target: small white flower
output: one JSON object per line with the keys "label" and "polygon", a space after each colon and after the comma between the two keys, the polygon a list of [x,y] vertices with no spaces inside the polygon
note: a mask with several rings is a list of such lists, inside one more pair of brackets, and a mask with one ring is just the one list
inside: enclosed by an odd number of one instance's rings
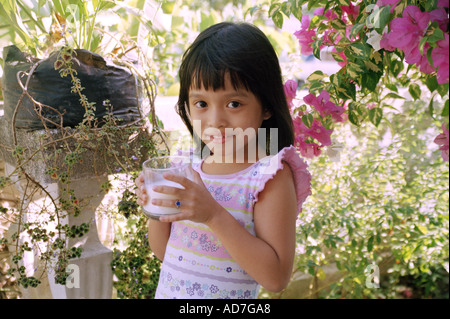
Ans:
{"label": "small white flower", "polygon": [[381,49],[380,44],[381,38],[382,40],[383,35],[380,35],[376,30],[372,30],[371,32],[366,35],[368,36],[367,43],[368,43],[373,47],[375,51],[377,51]]}

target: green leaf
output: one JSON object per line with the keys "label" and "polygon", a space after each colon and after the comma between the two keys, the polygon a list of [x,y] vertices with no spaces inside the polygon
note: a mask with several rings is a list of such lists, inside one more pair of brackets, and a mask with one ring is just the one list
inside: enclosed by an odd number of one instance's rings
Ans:
{"label": "green leaf", "polygon": [[398,77],[399,73],[404,70],[404,66],[403,62],[395,59],[396,60],[392,60],[390,64],[390,70],[392,73],[394,77]]}
{"label": "green leaf", "polygon": [[371,236],[368,241],[367,246],[368,252],[371,252],[373,250],[373,246],[374,236]]}
{"label": "green leaf", "polygon": [[432,43],[445,39],[443,31],[442,31],[436,21],[432,23],[436,25],[432,25],[431,34],[427,36],[429,44],[430,43]]}
{"label": "green leaf", "polygon": [[290,2],[284,2],[281,7],[281,11],[288,17],[291,15],[292,11],[292,3]]}
{"label": "green leaf", "polygon": [[419,51],[422,56],[423,54],[423,50],[425,45],[428,41],[428,37],[424,36],[426,37],[422,37],[419,43]]}
{"label": "green leaf", "polygon": [[431,55],[433,48],[434,47],[430,47],[427,51],[426,55],[427,57],[427,59],[430,65],[433,66],[434,66],[433,62],[434,62],[432,57]]}
{"label": "green leaf", "polygon": [[314,81],[311,85],[309,89],[309,92],[312,93],[320,93],[324,88],[325,90],[326,84],[319,81]]}
{"label": "green leaf", "polygon": [[401,99],[405,99],[405,98],[395,93],[391,92],[387,94],[382,98],[383,100],[387,98]]}
{"label": "green leaf", "polygon": [[350,31],[349,37],[352,38],[356,38],[356,37],[366,26],[366,24],[364,23],[358,23],[354,25],[353,26]]}
{"label": "green leaf", "polygon": [[347,65],[347,73],[350,78],[354,80],[359,81],[359,78],[360,76],[364,71],[358,64],[351,62],[350,61]]}
{"label": "green leaf", "polygon": [[398,90],[396,85],[395,84],[387,83],[385,84],[386,88],[387,88],[392,91],[394,91],[398,93]]}
{"label": "green leaf", "polygon": [[355,83],[351,82],[350,78],[344,77],[338,73],[338,76],[339,86],[335,87],[338,93],[338,97],[344,99],[344,100],[349,99],[356,100],[356,88]]}
{"label": "green leaf", "polygon": [[368,72],[366,72],[361,75],[361,83],[362,87],[370,91],[375,91],[380,78],[380,75],[377,73],[370,71]]}
{"label": "green leaf", "polygon": [[411,83],[409,86],[408,90],[411,95],[412,96],[414,100],[416,100],[420,99],[421,94],[421,90],[419,85],[415,83]]}
{"label": "green leaf", "polygon": [[256,13],[254,12],[259,12],[257,11],[261,10],[261,5],[256,5],[252,7],[251,6],[248,10],[247,8],[247,11],[245,15],[247,15],[249,12],[250,16],[252,16]]}
{"label": "green leaf", "polygon": [[331,54],[336,62],[345,62],[345,61],[339,54],[335,52],[331,52]]}
{"label": "green leaf", "polygon": [[425,83],[428,89],[432,92],[436,90],[438,86],[436,75],[434,75],[428,74],[425,79]]}
{"label": "green leaf", "polygon": [[291,4],[291,13],[296,17],[300,22],[302,18],[302,12],[301,8],[303,0],[289,0],[289,1]]}
{"label": "green leaf", "polygon": [[355,109],[355,103],[353,102],[352,101],[349,105],[348,112],[348,116],[349,120],[353,125],[358,126],[360,125],[359,122],[358,114]]}
{"label": "green leaf", "polygon": [[444,107],[442,111],[441,116],[449,116],[449,99],[447,99],[444,104]]}
{"label": "green leaf", "polygon": [[283,16],[281,12],[279,11],[272,16],[272,19],[274,23],[277,27],[281,29],[283,25]]}
{"label": "green leaf", "polygon": [[346,30],[346,25],[341,19],[337,18],[332,20],[331,19],[330,25],[337,30]]}
{"label": "green leaf", "polygon": [[434,95],[433,95],[430,100],[428,107],[428,111],[430,116],[434,119],[434,107],[433,103]]}
{"label": "green leaf", "polygon": [[437,90],[441,97],[444,98],[444,96],[448,94],[449,90],[449,83],[447,83],[449,82],[438,85]]}
{"label": "green leaf", "polygon": [[328,75],[323,73],[322,71],[318,70],[308,76],[307,81],[311,82],[320,80],[324,78],[328,77]]}
{"label": "green leaf", "polygon": [[381,108],[374,108],[369,110],[369,118],[370,122],[374,124],[377,127],[380,123],[383,116],[383,113]]}
{"label": "green leaf", "polygon": [[311,128],[311,126],[313,122],[314,119],[312,113],[309,113],[302,116],[302,122],[309,128]]}
{"label": "green leaf", "polygon": [[365,59],[364,63],[367,69],[368,69],[375,72],[380,73],[383,71],[374,63],[370,61],[366,60]]}
{"label": "green leaf", "polygon": [[391,15],[390,10],[391,10],[391,6],[385,6],[378,10],[378,14],[375,16],[373,21],[375,29],[379,34],[382,34],[386,26],[390,20]]}
{"label": "green leaf", "polygon": [[282,28],[283,22],[283,16],[281,10],[281,5],[278,3],[274,3],[270,6],[269,13],[269,17],[270,15],[274,23],[278,28]]}
{"label": "green leaf", "polygon": [[321,37],[320,39],[316,40],[312,43],[313,53],[316,58],[320,60],[320,47],[323,41],[323,40]]}

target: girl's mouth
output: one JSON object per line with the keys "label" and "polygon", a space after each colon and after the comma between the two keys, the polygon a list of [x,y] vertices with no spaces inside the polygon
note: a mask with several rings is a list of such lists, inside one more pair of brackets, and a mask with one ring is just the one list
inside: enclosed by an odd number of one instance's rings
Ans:
{"label": "girl's mouth", "polygon": [[215,144],[223,144],[233,136],[229,135],[231,136],[219,135],[210,135],[209,138],[209,140]]}

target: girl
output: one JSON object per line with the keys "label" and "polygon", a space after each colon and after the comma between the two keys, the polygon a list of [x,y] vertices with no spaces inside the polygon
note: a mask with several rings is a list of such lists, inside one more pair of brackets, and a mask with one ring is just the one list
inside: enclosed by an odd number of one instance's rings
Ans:
{"label": "girl", "polygon": [[[144,190],[142,173],[137,180],[138,203],[143,206],[149,199],[156,206],[179,207],[180,213],[149,221],[149,243],[155,255],[163,261],[155,298],[257,298],[260,284],[269,291],[279,291],[285,288],[291,275],[295,251],[296,218],[306,197],[310,194],[310,177],[306,164],[291,145],[294,141],[292,122],[283,89],[281,71],[276,54],[268,39],[258,28],[244,23],[236,24],[226,22],[212,26],[201,33],[184,55],[180,69],[180,91],[177,110],[192,135],[201,139],[204,157],[198,162],[192,164],[193,180],[166,174],[165,179],[181,184],[184,189],[161,186],[153,189],[158,192],[175,195],[178,200],[150,199]],[[275,157],[265,146],[269,145],[277,145]]]}

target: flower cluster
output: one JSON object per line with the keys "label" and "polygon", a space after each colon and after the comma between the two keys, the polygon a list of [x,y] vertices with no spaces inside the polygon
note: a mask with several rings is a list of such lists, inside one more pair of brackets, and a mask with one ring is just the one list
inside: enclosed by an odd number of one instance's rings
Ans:
{"label": "flower cluster", "polygon": [[[343,51],[338,51],[335,47],[342,38],[341,33],[334,26],[336,25],[330,22],[338,19],[342,22],[338,26],[343,27],[345,30],[346,36],[349,37],[352,25],[346,22],[353,21],[359,15],[359,5],[355,6],[350,2],[349,6],[341,6],[340,8],[345,14],[340,17],[334,12],[331,10],[324,12],[324,8],[319,8],[314,11],[314,15],[322,15],[326,17],[330,27],[324,30],[321,36],[322,41],[319,47],[320,50],[327,46],[332,47],[332,52],[338,54],[341,58],[338,62],[339,66],[344,66],[346,63],[346,57]],[[313,44],[319,35],[318,28],[311,25],[311,19],[309,15],[303,15],[302,18],[300,30],[296,31],[294,34],[297,38],[299,42],[301,50],[301,54],[306,55],[311,55],[313,52]]]}
{"label": "flower cluster", "polygon": [[[390,32],[385,34],[380,43],[381,48],[391,51],[398,49],[404,52],[405,56],[405,62],[409,64],[416,64],[422,73],[431,73],[437,71],[437,80],[439,84],[445,83],[449,82],[449,38],[447,32],[448,16],[444,8],[438,8],[429,12],[422,12],[418,6],[410,5],[404,9],[401,17],[397,17],[392,20],[390,24]],[[434,49],[429,42],[423,41],[424,37],[429,29],[430,23],[436,22],[437,26],[442,30],[442,35],[444,38],[435,42]],[[426,53],[431,49],[431,57],[434,65],[431,65]],[[439,1],[438,4],[444,5],[444,1]],[[446,4],[448,8],[448,0]]]}
{"label": "flower cluster", "polygon": [[[385,70],[390,70],[395,77],[403,68],[403,62],[415,67],[422,73],[422,81],[427,74],[427,85],[432,92],[439,86],[438,92],[443,97],[445,89],[442,85],[449,83],[449,35],[448,0],[438,0],[433,3],[422,1],[413,3],[403,0],[378,0],[373,4],[369,4],[365,1],[348,1],[344,6],[342,1],[331,1],[323,8],[317,8],[312,15],[304,14],[300,17],[301,23],[300,29],[294,33],[300,45],[301,55],[313,55],[318,59],[323,48],[330,47],[333,58],[342,68],[336,73],[329,77],[329,82],[307,78],[312,92],[321,92],[318,96],[309,94],[302,100],[313,108],[311,112],[306,105],[295,109],[293,103],[297,86],[293,80],[285,83],[285,93],[293,117],[295,132],[295,142],[302,155],[309,158],[320,155],[323,147],[333,148],[330,136],[333,131],[333,123],[349,120],[356,125],[367,118],[377,127],[383,117],[383,98],[377,89],[386,83],[382,78]],[[448,162],[448,119],[444,119],[443,132],[433,141],[439,145],[444,160]],[[398,98],[396,86],[385,86],[396,93],[385,95]],[[418,83],[411,83],[409,91],[417,94]],[[448,115],[448,100],[447,105],[442,112],[442,117]],[[359,89],[363,93],[362,100],[360,95],[355,94]],[[394,61],[390,58],[395,50]],[[344,112],[348,105],[350,110]],[[398,55],[401,61],[396,61]],[[365,104],[367,108],[360,108]]]}
{"label": "flower cluster", "polygon": [[[324,146],[332,146],[331,135],[334,131],[323,126],[322,122],[317,119],[313,118],[311,123],[305,124],[302,115],[309,114],[313,114],[300,111],[294,112],[294,106],[293,101],[296,96],[296,92],[297,86],[296,82],[292,80],[287,80],[284,86],[285,94],[290,108],[293,115],[293,121],[295,136],[295,145],[303,157],[312,158],[320,155]],[[317,97],[313,94],[309,94],[303,98],[305,103],[313,107],[316,112],[323,118],[330,116],[334,122],[343,122],[345,119],[344,108],[337,105],[330,100],[330,96],[328,92],[324,90]]]}

